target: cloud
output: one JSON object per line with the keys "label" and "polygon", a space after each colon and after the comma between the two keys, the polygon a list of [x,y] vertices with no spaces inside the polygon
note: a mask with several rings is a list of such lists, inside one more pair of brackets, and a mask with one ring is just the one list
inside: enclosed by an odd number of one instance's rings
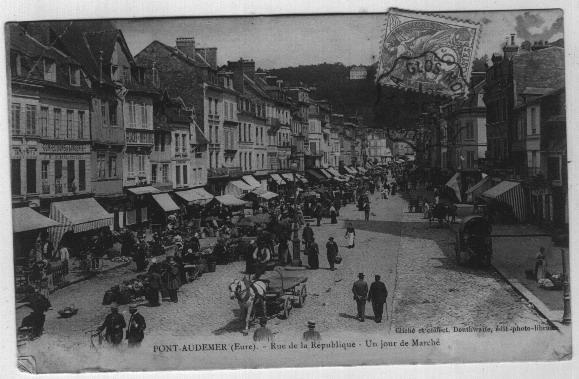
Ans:
{"label": "cloud", "polygon": [[516,17],[516,23],[515,30],[519,38],[524,40],[533,41],[543,40],[547,41],[555,35],[559,35],[563,33],[563,17],[561,16],[555,19],[549,27],[544,17],[540,14],[530,12],[526,12]]}
{"label": "cloud", "polygon": [[479,21],[483,24],[486,25],[490,23],[491,23],[492,20],[486,17],[484,17]]}

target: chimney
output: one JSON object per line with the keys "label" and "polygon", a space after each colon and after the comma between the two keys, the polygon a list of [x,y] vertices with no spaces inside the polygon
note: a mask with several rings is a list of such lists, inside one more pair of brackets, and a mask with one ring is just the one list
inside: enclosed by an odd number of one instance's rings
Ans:
{"label": "chimney", "polygon": [[[504,47],[503,46],[504,59],[508,59],[508,60],[512,59],[513,56],[517,55],[519,48],[519,46],[515,44],[515,34],[511,34],[510,37],[510,44],[506,43]],[[507,42],[508,42],[508,38],[507,37]]]}
{"label": "chimney", "polygon": [[267,73],[265,72],[256,72],[254,75],[256,79],[260,79],[264,81],[266,81]]}
{"label": "chimney", "polygon": [[511,37],[510,41],[511,39],[511,46],[514,46],[515,44],[515,34],[511,34],[510,37]]}
{"label": "chimney", "polygon": [[212,48],[195,48],[196,52],[204,58],[212,68],[217,68],[217,48],[216,48],[210,47]]}
{"label": "chimney", "polygon": [[195,58],[195,39],[192,37],[180,37],[176,39],[176,48],[186,55],[191,58]]}

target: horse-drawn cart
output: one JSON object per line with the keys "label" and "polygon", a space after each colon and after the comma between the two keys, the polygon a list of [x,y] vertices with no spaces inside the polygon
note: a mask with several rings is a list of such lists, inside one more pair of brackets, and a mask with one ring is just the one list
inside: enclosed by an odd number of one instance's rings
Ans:
{"label": "horse-drawn cart", "polygon": [[265,317],[272,318],[280,316],[287,320],[291,310],[295,307],[300,308],[304,305],[307,295],[307,289],[306,285],[307,277],[302,274],[304,270],[293,270],[279,268],[263,275],[260,279],[268,285],[264,296],[266,313]]}

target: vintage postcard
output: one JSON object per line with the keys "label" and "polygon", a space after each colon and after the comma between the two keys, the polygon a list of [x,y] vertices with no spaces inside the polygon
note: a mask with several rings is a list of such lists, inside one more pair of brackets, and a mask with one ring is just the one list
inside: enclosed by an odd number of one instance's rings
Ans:
{"label": "vintage postcard", "polygon": [[564,10],[558,9],[460,11],[391,8],[380,13],[321,14],[117,19],[14,20],[5,24],[8,106],[5,132],[9,152],[17,351],[14,363],[24,373],[60,373],[535,361],[563,361],[572,359],[569,251],[569,211]]}

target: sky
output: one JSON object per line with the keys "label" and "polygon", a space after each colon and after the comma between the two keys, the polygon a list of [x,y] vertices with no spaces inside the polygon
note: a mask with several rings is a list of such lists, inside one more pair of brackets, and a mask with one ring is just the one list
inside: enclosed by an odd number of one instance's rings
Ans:
{"label": "sky", "polygon": [[[134,56],[155,39],[174,47],[176,37],[194,37],[198,47],[218,47],[218,65],[241,58],[254,59],[257,67],[267,69],[311,64],[340,62],[346,65],[368,65],[376,62],[386,14],[371,14],[292,16],[270,16],[148,19],[121,20],[114,22],[123,33]],[[553,41],[563,37],[562,11],[557,10],[513,11],[439,13],[481,23],[481,34],[478,57],[500,51],[506,36],[516,33],[516,42],[540,40]]]}

